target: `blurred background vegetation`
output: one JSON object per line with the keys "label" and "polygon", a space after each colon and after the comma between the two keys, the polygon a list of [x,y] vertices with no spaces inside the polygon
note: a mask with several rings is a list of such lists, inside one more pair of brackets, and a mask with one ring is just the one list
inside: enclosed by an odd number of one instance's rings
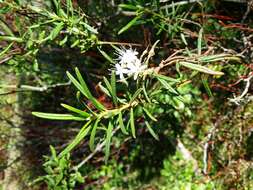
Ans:
{"label": "blurred background vegetation", "polygon": [[[251,1],[225,1],[206,0],[202,1],[138,0],[16,0],[0,0],[0,156],[0,189],[6,190],[25,189],[37,190],[50,189],[126,189],[165,190],[243,189],[248,190],[253,189],[253,110],[251,77],[252,73],[252,40],[253,22],[251,10]],[[189,56],[199,51],[204,55],[214,55],[218,53],[227,53],[240,56],[241,62],[224,60],[220,63],[210,66],[225,73],[221,76],[196,75],[196,72],[177,68],[170,68],[164,72],[170,75],[176,75],[185,80],[184,84],[176,87],[179,92],[188,96],[190,102],[186,105],[176,101],[169,107],[154,108],[154,113],[171,112],[165,117],[160,117],[154,127],[160,141],[155,140],[143,127],[138,129],[136,139],[119,134],[112,139],[111,152],[108,162],[104,163],[104,155],[100,149],[91,152],[88,147],[88,140],[84,140],[66,157],[58,159],[55,152],[59,153],[75,136],[81,127],[80,123],[73,121],[55,121],[41,119],[31,115],[32,111],[61,113],[65,110],[59,106],[64,102],[80,108],[74,89],[66,75],[66,71],[72,71],[78,67],[94,97],[106,104],[111,104],[97,86],[104,76],[109,76],[115,54],[115,47],[131,47],[141,52],[154,44],[158,40],[160,40],[152,60],[154,66],[174,53],[184,51]],[[231,101],[234,97],[238,97],[245,92],[244,96],[237,102]],[[160,101],[166,101],[166,95],[159,95]]]}

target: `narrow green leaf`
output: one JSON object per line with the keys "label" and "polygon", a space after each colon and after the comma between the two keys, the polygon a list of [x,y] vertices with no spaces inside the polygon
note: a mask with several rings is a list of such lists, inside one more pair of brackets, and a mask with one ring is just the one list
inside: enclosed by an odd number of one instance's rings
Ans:
{"label": "narrow green leaf", "polygon": [[213,62],[220,61],[231,60],[241,62],[241,57],[237,55],[225,54],[218,54],[220,55],[215,55],[203,56],[199,58],[200,62]]}
{"label": "narrow green leaf", "polygon": [[111,95],[109,91],[101,84],[101,82],[97,85],[99,85],[99,87],[103,92],[104,93],[109,97],[111,97]]}
{"label": "narrow green leaf", "polygon": [[1,20],[0,21],[0,25],[1,29],[5,32],[6,35],[14,37],[14,35],[10,27]]}
{"label": "narrow green leaf", "polygon": [[116,87],[116,80],[115,71],[112,71],[111,74],[111,90],[113,91],[111,91],[113,99],[114,104],[117,106],[117,102]]}
{"label": "narrow green leaf", "polygon": [[156,121],[158,120],[154,117],[152,115],[147,109],[143,107],[143,109],[146,114],[151,120]]}
{"label": "narrow green leaf", "polygon": [[8,36],[0,36],[0,41],[9,41],[21,43],[23,42],[23,39],[18,37]]}
{"label": "narrow green leaf", "polygon": [[6,52],[8,52],[8,51],[12,46],[14,42],[11,42],[7,47],[0,52],[0,58],[3,57]]}
{"label": "narrow green leaf", "polygon": [[198,40],[197,45],[198,55],[201,55],[202,43],[203,29],[204,28],[201,28],[198,35]]}
{"label": "narrow green leaf", "polygon": [[146,99],[150,104],[151,102],[151,101],[147,93],[144,83],[143,83],[142,87],[144,95]]}
{"label": "narrow green leaf", "polygon": [[53,0],[53,1],[56,11],[57,16],[59,14],[60,6],[60,1],[58,0]]}
{"label": "narrow green leaf", "polygon": [[147,125],[148,130],[153,137],[157,140],[159,140],[159,138],[155,133],[150,125],[147,121],[145,121],[146,127]]}
{"label": "narrow green leaf", "polygon": [[57,23],[56,26],[51,32],[49,36],[50,38],[50,40],[54,40],[58,35],[63,28],[64,27],[64,23],[60,22],[62,23]]}
{"label": "narrow green leaf", "polygon": [[158,78],[157,78],[159,81],[164,87],[165,88],[168,90],[169,90],[169,92],[176,94],[178,94],[178,92],[166,81],[162,79]]}
{"label": "narrow green leaf", "polygon": [[82,24],[87,30],[91,32],[91,33],[98,34],[98,33],[97,29],[96,29],[84,22],[82,22]]}
{"label": "narrow green leaf", "polygon": [[68,77],[71,81],[83,95],[91,101],[96,108],[100,110],[104,110],[104,106],[93,97],[90,92],[79,71],[76,67],[76,73],[78,78],[80,82],[80,84],[67,70],[67,75]]}
{"label": "narrow green leaf", "polygon": [[60,41],[59,44],[61,46],[63,46],[68,40],[68,36],[66,36],[63,38],[64,39]]}
{"label": "narrow green leaf", "polygon": [[82,94],[86,97],[88,97],[87,93],[85,91],[79,82],[67,71],[68,72],[66,72],[68,77],[71,81]]}
{"label": "narrow green leaf", "polygon": [[107,89],[109,90],[110,94],[112,94],[112,88],[110,83],[106,77],[103,77],[103,79],[105,83]]}
{"label": "narrow green leaf", "polygon": [[98,47],[97,50],[98,48],[99,52],[103,55],[103,57],[111,63],[114,64],[115,62],[107,53]]}
{"label": "narrow green leaf", "polygon": [[[105,84],[110,94],[110,98],[111,97],[113,98],[113,102],[116,106],[117,105],[118,99],[116,95],[116,79],[114,71],[112,73],[111,80],[111,84],[106,77],[103,77]],[[114,87],[111,86],[114,85]]]}
{"label": "narrow green leaf", "polygon": [[89,146],[91,151],[94,151],[94,145],[96,132],[99,121],[100,123],[100,118],[98,118],[95,122],[92,129],[90,137]]}
{"label": "narrow green leaf", "polygon": [[203,76],[201,77],[202,81],[202,82],[208,95],[210,96],[208,97],[213,97],[213,95],[208,83],[207,77]]}
{"label": "narrow green leaf", "polygon": [[192,63],[188,62],[184,62],[183,61],[179,62],[179,64],[190,69],[198,71],[204,73],[212,75],[222,75],[225,73],[221,72],[212,70],[208,68],[207,67]]}
{"label": "narrow green leaf", "polygon": [[50,149],[53,159],[58,160],[56,153],[56,151],[52,145],[50,145]]}
{"label": "narrow green leaf", "polygon": [[110,151],[110,147],[112,135],[113,126],[110,120],[109,123],[108,128],[106,132],[106,136],[105,151],[105,162],[107,163],[109,157]]}
{"label": "narrow green leaf", "polygon": [[118,6],[121,8],[125,9],[134,10],[138,10],[138,7],[134,5],[128,4],[119,4]]}
{"label": "narrow green leaf", "polygon": [[131,104],[138,96],[142,91],[144,89],[140,88],[137,90],[136,91],[131,98],[129,102]]}
{"label": "narrow green leaf", "polygon": [[83,139],[89,132],[91,128],[91,126],[89,126],[91,122],[91,120],[87,122],[81,129],[77,135],[71,143],[60,153],[58,157],[60,158],[61,157],[65,156],[67,154],[80,143]]}
{"label": "narrow green leaf", "polygon": [[82,121],[86,120],[86,118],[74,116],[70,114],[64,114],[50,113],[36,112],[32,112],[33,115],[41,118],[53,120],[69,120]]}
{"label": "narrow green leaf", "polygon": [[67,14],[68,16],[70,11],[71,15],[72,17],[73,15],[73,9],[72,0],[68,0],[66,1],[67,3]]}
{"label": "narrow green leaf", "polygon": [[120,34],[126,31],[127,30],[136,23],[139,18],[139,16],[138,16],[133,19],[119,31],[118,34]]}
{"label": "narrow green leaf", "polygon": [[66,104],[62,104],[60,105],[68,110],[78,114],[86,118],[91,116],[90,115],[90,114],[86,112],[76,108],[68,105]]}
{"label": "narrow green leaf", "polygon": [[122,132],[122,133],[127,135],[128,133],[126,130],[126,129],[123,122],[122,114],[123,113],[119,112],[118,121],[120,128]]}
{"label": "narrow green leaf", "polygon": [[158,74],[154,74],[154,76],[156,76],[158,78],[165,80],[169,82],[173,82],[177,83],[181,81],[179,79],[175,79],[167,76]]}
{"label": "narrow green leaf", "polygon": [[131,108],[130,111],[130,124],[132,135],[135,139],[136,137],[135,127],[134,120],[134,115],[133,108]]}
{"label": "narrow green leaf", "polygon": [[78,79],[78,81],[79,81],[87,96],[87,98],[93,97],[92,96],[92,95],[88,88],[88,87],[85,82],[78,68],[76,67],[75,69],[76,75]]}
{"label": "narrow green leaf", "polygon": [[188,45],[188,44],[185,38],[185,36],[182,32],[180,35],[183,42],[187,47]]}
{"label": "narrow green leaf", "polygon": [[80,43],[80,40],[78,39],[76,40],[71,44],[71,48],[75,47],[76,46]]}

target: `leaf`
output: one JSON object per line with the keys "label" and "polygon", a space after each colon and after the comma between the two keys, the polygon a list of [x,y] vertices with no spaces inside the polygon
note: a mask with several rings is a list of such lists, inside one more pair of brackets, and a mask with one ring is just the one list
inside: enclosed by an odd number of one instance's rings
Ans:
{"label": "leaf", "polygon": [[106,134],[105,149],[105,162],[107,163],[109,157],[110,151],[110,145],[112,136],[112,132],[113,126],[111,122],[112,121],[109,121],[108,130],[107,128]]}
{"label": "leaf", "polygon": [[24,42],[22,38],[10,36],[0,36],[0,41],[9,41],[21,43]]}
{"label": "leaf", "polygon": [[116,80],[115,71],[112,71],[111,76],[111,89],[112,91],[111,92],[113,99],[114,104],[117,106],[117,102],[116,87]]}
{"label": "leaf", "polygon": [[145,121],[146,127],[147,125],[148,130],[153,137],[157,140],[159,140],[159,138],[155,133],[150,125],[147,121]]}
{"label": "leaf", "polygon": [[133,108],[131,108],[130,111],[130,124],[132,135],[135,139],[136,137],[136,135],[135,132],[136,134],[135,130],[134,117]]}
{"label": "leaf", "polygon": [[89,146],[91,151],[94,151],[94,146],[96,131],[97,127],[100,120],[100,118],[98,118],[95,122],[92,129],[90,137]]}
{"label": "leaf", "polygon": [[91,33],[98,34],[98,33],[97,29],[96,29],[84,22],[81,22],[81,23],[87,30],[91,32]]}
{"label": "leaf", "polygon": [[221,72],[212,70],[204,66],[203,66],[196,64],[193,63],[180,61],[179,64],[190,69],[198,71],[204,73],[212,75],[222,75],[225,73]]}
{"label": "leaf", "polygon": [[109,97],[111,97],[111,95],[109,91],[103,86],[102,85],[100,81],[99,84],[98,84],[100,89],[104,92],[102,93],[104,93]]}
{"label": "leaf", "polygon": [[152,115],[147,109],[143,107],[143,109],[146,114],[151,120],[156,121],[158,120],[154,117]]}
{"label": "leaf", "polygon": [[146,99],[150,104],[151,102],[150,98],[149,98],[146,90],[145,87],[144,82],[142,86],[142,87],[144,95]]}
{"label": "leaf", "polygon": [[203,85],[204,85],[206,91],[209,96],[209,97],[213,97],[213,95],[208,83],[207,77],[203,77],[205,76],[201,77]]}
{"label": "leaf", "polygon": [[92,99],[93,97],[90,91],[89,90],[89,89],[84,80],[78,68],[76,67],[75,69],[76,75],[82,87],[86,93],[87,98]]}
{"label": "leaf", "polygon": [[5,33],[6,34],[10,36],[14,36],[14,35],[11,29],[6,23],[1,20],[0,21],[0,26],[1,28]]}
{"label": "leaf", "polygon": [[50,149],[53,159],[54,159],[58,161],[58,159],[56,155],[56,152],[53,146],[51,145],[50,144]]}
{"label": "leaf", "polygon": [[121,8],[125,9],[134,10],[138,10],[138,7],[130,4],[119,4],[118,6]]}
{"label": "leaf", "polygon": [[128,133],[126,130],[126,129],[123,122],[122,114],[123,113],[119,112],[118,119],[118,123],[122,132],[122,133],[127,135]]}
{"label": "leaf", "polygon": [[124,32],[130,28],[130,27],[136,23],[139,18],[139,16],[137,16],[133,19],[119,31],[118,34],[120,34]]}
{"label": "leaf", "polygon": [[201,55],[202,41],[203,32],[203,28],[201,28],[198,35],[198,40],[197,45],[198,55]]}
{"label": "leaf", "polygon": [[60,1],[58,0],[53,0],[54,5],[56,10],[57,16],[59,14],[60,6]]}
{"label": "leaf", "polygon": [[241,60],[242,60],[240,56],[236,55],[226,54],[217,54],[219,55],[215,55],[203,56],[199,58],[200,62],[210,62],[221,61],[228,60],[232,60],[236,61],[241,62]]}
{"label": "leaf", "polygon": [[66,36],[63,38],[64,39],[60,41],[59,44],[61,46],[63,46],[68,40],[68,36]]}
{"label": "leaf", "polygon": [[86,112],[76,108],[68,105],[66,104],[62,104],[60,105],[68,110],[78,114],[86,118],[91,116],[90,115],[90,114]]}
{"label": "leaf", "polygon": [[177,83],[181,81],[179,79],[175,79],[167,76],[158,74],[154,74],[154,76],[156,76],[158,78],[165,80],[169,82],[173,82]]}
{"label": "leaf", "polygon": [[12,46],[14,43],[15,42],[11,42],[7,47],[0,52],[0,58],[4,56],[7,51],[8,53],[8,51]]}
{"label": "leaf", "polygon": [[131,98],[129,102],[130,105],[137,97],[141,92],[141,91],[144,89],[140,88],[137,90],[136,91]]}
{"label": "leaf", "polygon": [[86,97],[88,96],[86,92],[82,87],[80,83],[67,71],[66,73],[68,77],[71,81],[82,94]]}
{"label": "leaf", "polygon": [[82,139],[83,141],[83,138],[87,135],[91,128],[91,126],[89,126],[91,122],[91,120],[87,122],[81,129],[77,135],[71,143],[60,153],[58,157],[60,158],[66,155],[67,154],[81,142]]}
{"label": "leaf", "polygon": [[74,116],[70,114],[64,114],[50,113],[36,112],[32,112],[33,115],[41,118],[53,120],[69,120],[82,121],[86,120],[86,118]]}
{"label": "leaf", "polygon": [[158,78],[157,78],[159,81],[164,87],[165,88],[168,90],[169,90],[169,92],[173,93],[178,95],[178,93],[169,83],[162,79]]}
{"label": "leaf", "polygon": [[89,99],[98,110],[105,110],[105,107],[93,97],[89,90],[80,73],[78,69],[76,67],[75,69],[77,77],[80,82],[80,83],[68,72],[67,71],[67,75],[71,81],[84,96]]}
{"label": "leaf", "polygon": [[70,0],[65,1],[67,2],[67,15],[69,15],[69,11],[73,17],[73,8],[72,1]]}
{"label": "leaf", "polygon": [[57,23],[56,26],[51,32],[49,36],[51,40],[54,40],[58,35],[63,28],[64,27],[64,23],[60,22],[62,23]]}
{"label": "leaf", "polygon": [[103,79],[105,83],[107,89],[109,90],[110,94],[112,94],[112,88],[110,83],[106,77],[103,77]]}
{"label": "leaf", "polygon": [[188,45],[188,44],[185,38],[185,36],[182,32],[180,35],[183,42],[187,47]]}
{"label": "leaf", "polygon": [[114,64],[115,62],[107,53],[98,47],[97,50],[98,48],[99,52],[103,55],[103,57],[111,63]]}
{"label": "leaf", "polygon": [[[111,84],[106,77],[103,77],[105,84],[110,94],[110,98],[111,96],[113,99],[114,104],[117,105],[117,101],[116,90],[116,82],[115,73],[112,72],[111,80]],[[114,87],[111,86],[114,85]]]}

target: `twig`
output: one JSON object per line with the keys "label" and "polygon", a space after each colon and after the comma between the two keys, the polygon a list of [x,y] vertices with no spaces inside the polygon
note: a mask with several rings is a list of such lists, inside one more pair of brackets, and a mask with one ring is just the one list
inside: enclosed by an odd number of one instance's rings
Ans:
{"label": "twig", "polygon": [[213,126],[210,130],[207,136],[207,138],[206,142],[204,146],[203,155],[203,165],[204,163],[203,172],[205,174],[207,174],[208,170],[207,172],[208,168],[208,156],[209,144],[211,139],[214,134],[215,130],[215,126]]}
{"label": "twig", "polygon": [[[171,8],[175,6],[177,6],[193,3],[199,3],[204,0],[187,0],[185,1],[181,1],[167,5],[161,7],[160,9],[166,9]],[[163,2],[167,2],[165,0],[161,0]]]}
{"label": "twig", "polygon": [[[101,152],[101,151],[105,145],[106,143],[106,141],[103,141],[103,142],[97,145],[94,151],[90,154],[81,162],[76,166],[75,165],[74,170],[77,170],[90,160],[96,153]],[[113,136],[119,128],[118,126],[117,128],[113,130],[112,135]]]}
{"label": "twig", "polygon": [[6,88],[15,89],[24,90],[33,91],[37,91],[41,92],[46,91],[51,88],[54,88],[62,86],[67,86],[71,84],[71,81],[69,81],[65,83],[59,83],[51,85],[48,85],[47,87],[47,85],[39,87],[27,85],[19,85],[21,86],[13,85],[0,85],[0,88]]}
{"label": "twig", "polygon": [[247,3],[247,9],[242,19],[242,23],[244,23],[244,22],[248,16],[250,12],[251,8],[251,7],[253,4],[253,0],[249,0]]}
{"label": "twig", "polygon": [[241,95],[230,99],[229,97],[229,101],[236,104],[236,105],[240,105],[240,102],[244,100],[243,99],[248,92],[250,85],[250,81],[253,77],[253,75],[250,75],[249,77],[243,80],[244,81],[246,82],[246,85]]}

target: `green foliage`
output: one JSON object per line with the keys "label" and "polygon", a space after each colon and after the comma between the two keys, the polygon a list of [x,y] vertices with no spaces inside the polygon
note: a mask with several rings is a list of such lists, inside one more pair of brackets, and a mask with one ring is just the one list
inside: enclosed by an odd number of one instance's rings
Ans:
{"label": "green foliage", "polygon": [[[21,70],[27,68],[28,70],[32,69],[36,71],[40,68],[39,67],[37,58],[40,52],[43,48],[47,48],[51,46],[65,46],[73,48],[75,47],[79,48],[82,53],[86,51],[97,43],[97,30],[88,24],[88,17],[79,9],[73,9],[72,2],[68,0],[66,5],[64,5],[59,1],[52,1],[49,6],[45,5],[37,6],[29,4],[23,4],[21,8],[18,2],[11,2],[5,1],[2,6],[9,10],[7,12],[13,12],[16,17],[14,22],[18,28],[19,33],[15,37],[11,29],[5,24],[5,35],[0,35],[0,40],[5,41],[12,42],[5,48],[5,52],[1,52],[6,54],[12,50],[15,42],[19,45],[23,52],[21,55],[19,52],[13,54],[13,58],[9,62],[9,64]],[[23,12],[24,10],[28,16],[19,17],[19,12]],[[27,62],[32,62],[33,67],[28,67]],[[32,18],[36,18],[35,24],[33,19],[30,19],[29,14],[33,15]],[[27,28],[24,30],[22,23],[23,22],[25,23]]]}
{"label": "green foliage", "polygon": [[70,155],[68,154],[60,158],[57,157],[54,147],[50,147],[51,151],[51,157],[46,157],[46,161],[43,165],[45,171],[46,171],[47,175],[40,177],[33,182],[37,183],[41,181],[45,182],[47,185],[49,190],[71,190],[75,189],[77,183],[81,183],[85,182],[80,172],[71,170],[71,166],[70,159]]}
{"label": "green foliage", "polygon": [[[239,94],[244,90],[236,87],[244,86],[251,73],[250,58],[242,42],[237,42],[242,36],[241,25],[234,30],[228,27],[234,21],[231,17],[218,16],[214,8],[216,4],[210,1],[196,3],[183,1],[176,2],[152,0],[83,1],[57,0],[39,2],[21,1],[1,1],[0,18],[1,33],[0,38],[2,47],[0,54],[1,63],[7,63],[11,71],[15,71],[19,76],[26,75],[28,83],[35,85],[40,84],[41,88],[21,84],[16,90],[38,89],[43,92],[61,85],[67,79],[72,86],[61,93],[59,89],[56,99],[62,107],[51,110],[43,106],[42,99],[33,97],[32,105],[36,105],[32,114],[43,119],[56,120],[62,120],[63,130],[70,134],[71,141],[63,148],[55,149],[51,146],[51,157],[47,157],[44,166],[46,174],[35,181],[46,183],[49,189],[75,189],[79,185],[88,189],[96,188],[107,189],[119,188],[134,189],[145,185],[147,179],[154,178],[149,184],[158,189],[224,189],[252,186],[244,179],[251,179],[252,168],[246,169],[253,154],[249,146],[252,142],[250,125],[252,120],[249,116],[253,112],[247,104],[251,101],[250,96],[244,96],[239,109],[234,108],[228,99]],[[187,162],[178,150],[177,139],[183,139],[199,167],[196,172],[192,162]],[[147,159],[148,155],[164,164],[162,169]],[[168,140],[173,147],[168,150],[162,146],[155,150],[159,143],[165,144]],[[53,60],[47,60],[49,55],[56,58],[59,51],[60,66]],[[208,152],[207,160],[203,161],[204,150]],[[239,180],[234,178],[233,171],[242,178]],[[67,69],[66,79],[60,71]],[[14,88],[2,83],[1,88]],[[49,62],[48,71],[43,70],[46,66],[45,62]],[[200,172],[208,165],[205,175]],[[235,115],[241,115],[245,120],[238,119]],[[75,129],[63,126],[76,125]],[[238,168],[232,164],[240,161]],[[250,80],[246,85],[250,92]],[[65,97],[66,90],[71,95]],[[104,150],[103,156],[97,153]],[[229,90],[223,92],[219,87]],[[69,155],[73,155],[73,164]],[[216,175],[222,175],[219,181]],[[213,132],[213,125],[218,130]],[[234,151],[226,151],[230,147]],[[52,143],[56,148],[58,143]],[[141,172],[137,167],[143,167]],[[10,13],[14,17],[9,19]],[[224,18],[228,20],[225,24]],[[231,181],[227,180],[231,176]]]}
{"label": "green foliage", "polygon": [[173,157],[169,158],[164,161],[164,167],[161,171],[162,178],[164,185],[159,188],[166,190],[164,189],[180,190],[184,189],[199,190],[205,189],[206,190],[218,189],[222,189],[221,187],[217,187],[216,184],[198,174],[197,171],[194,171],[193,163],[191,162],[185,162],[185,161],[182,156],[178,151]]}

